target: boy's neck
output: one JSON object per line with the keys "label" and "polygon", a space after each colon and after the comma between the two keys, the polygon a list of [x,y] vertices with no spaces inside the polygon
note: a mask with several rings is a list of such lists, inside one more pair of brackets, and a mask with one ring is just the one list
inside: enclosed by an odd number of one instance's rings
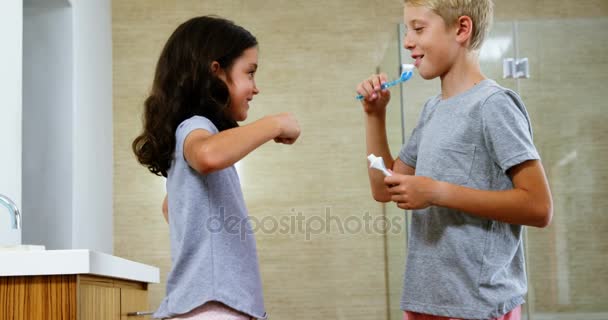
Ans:
{"label": "boy's neck", "polygon": [[473,52],[468,52],[457,58],[449,71],[441,77],[441,91],[443,100],[450,98],[466,91],[472,88],[480,82],[487,78],[482,74],[477,54]]}

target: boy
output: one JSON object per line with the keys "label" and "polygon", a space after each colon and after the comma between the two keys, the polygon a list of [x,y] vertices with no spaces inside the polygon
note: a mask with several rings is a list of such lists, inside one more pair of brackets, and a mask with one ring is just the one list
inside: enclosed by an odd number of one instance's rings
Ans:
{"label": "boy", "polygon": [[441,93],[427,101],[409,140],[394,161],[388,146],[385,127],[386,106],[390,98],[390,92],[379,88],[387,80],[385,75],[374,75],[358,85],[357,92],[365,97],[362,103],[366,118],[366,134],[367,152],[382,157],[394,176],[384,178],[380,171],[371,168],[368,173],[374,199],[381,202],[394,201],[399,208],[413,210],[402,301],[405,319],[438,319],[442,317],[465,319],[519,319],[524,296],[527,290],[522,238],[522,225],[546,227],[552,218],[552,199],[542,164],[532,140],[531,124],[526,110],[518,95],[486,78],[479,68],[478,53],[492,21],[493,7],[491,0],[406,0],[404,12],[406,31],[404,46],[411,54],[420,76],[425,79],[441,78]]}

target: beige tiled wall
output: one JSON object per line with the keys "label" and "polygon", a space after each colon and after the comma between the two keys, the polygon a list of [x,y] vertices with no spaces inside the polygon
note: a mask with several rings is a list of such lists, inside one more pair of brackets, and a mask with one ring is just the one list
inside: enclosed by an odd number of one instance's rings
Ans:
{"label": "beige tiled wall", "polygon": [[495,16],[497,20],[511,20],[515,19],[524,20],[530,20],[550,18],[571,18],[594,17],[605,17],[608,12],[608,1],[602,0],[494,0],[495,6]]}
{"label": "beige tiled wall", "polygon": [[[348,217],[362,217],[368,212],[374,220],[385,214],[391,218],[399,214],[390,205],[385,208],[371,200],[367,185],[363,122],[363,115],[353,96],[356,83],[373,72],[394,45],[396,24],[401,21],[402,1],[332,0],[328,1],[242,0],[174,0],[117,0],[113,2],[114,114],[114,189],[115,255],[161,267],[161,284],[151,286],[150,304],[155,308],[163,297],[165,277],[170,267],[168,229],[160,213],[160,205],[164,192],[164,179],[153,176],[136,163],[129,145],[141,128],[140,116],[143,102],[150,87],[156,60],[166,39],[179,23],[195,15],[216,14],[231,19],[252,31],[260,41],[260,68],[257,79],[262,93],[252,103],[250,119],[282,111],[295,112],[304,133],[294,146],[266,144],[238,164],[244,193],[251,215],[259,221],[266,217],[294,216],[299,213],[309,219],[329,213],[344,222]],[[387,315],[387,296],[391,296],[391,310],[400,293],[400,273],[394,271],[385,276],[388,264],[401,264],[398,244],[404,240],[402,234],[390,234],[386,237],[374,230],[342,234],[333,227],[330,232],[311,234],[309,241],[301,231],[285,234],[260,230],[256,233],[267,308],[272,319],[385,319]],[[548,18],[570,18],[607,16],[608,2],[603,0],[568,1],[564,0],[497,0],[497,20]],[[398,144],[393,136],[400,133],[400,121],[391,121],[391,145]],[[438,89],[432,83],[418,91],[431,94]],[[416,118],[418,113],[412,112],[409,118]]]}
{"label": "beige tiled wall", "polygon": [[[260,42],[260,67],[257,79],[261,92],[252,103],[250,119],[284,111],[294,111],[302,126],[302,136],[294,146],[287,146],[268,143],[248,156],[239,166],[245,198],[251,215],[256,218],[294,216],[300,211],[305,217],[325,216],[326,210],[343,221],[350,216],[362,218],[366,212],[373,217],[381,216],[381,206],[373,201],[368,190],[362,112],[354,97],[354,88],[358,81],[372,73],[383,57],[388,44],[395,41],[391,36],[402,15],[402,1],[244,1],[193,1],[113,1],[115,160],[115,255],[161,267],[162,282],[170,266],[167,226],[161,217],[160,205],[164,192],[163,179],[155,177],[137,164],[130,150],[130,143],[140,128],[141,105],[151,84],[154,67],[163,44],[178,23],[196,15],[215,14],[229,18],[253,32]],[[272,319],[382,319],[386,316],[384,240],[381,233],[362,231],[344,235],[334,228],[329,234],[313,234],[308,241],[303,233],[284,234],[260,231],[256,233],[267,308]],[[152,286],[151,305],[157,307],[164,291],[164,284]],[[356,229],[356,222],[351,222],[351,230]],[[315,221],[311,226],[319,228]]]}

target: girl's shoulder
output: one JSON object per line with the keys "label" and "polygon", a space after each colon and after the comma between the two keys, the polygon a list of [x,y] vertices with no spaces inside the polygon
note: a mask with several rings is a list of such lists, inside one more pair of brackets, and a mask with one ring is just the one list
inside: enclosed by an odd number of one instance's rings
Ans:
{"label": "girl's shoulder", "polygon": [[203,116],[195,115],[181,122],[177,127],[176,134],[182,132],[186,134],[196,129],[202,129],[210,132],[214,134],[218,133],[218,130],[211,120]]}

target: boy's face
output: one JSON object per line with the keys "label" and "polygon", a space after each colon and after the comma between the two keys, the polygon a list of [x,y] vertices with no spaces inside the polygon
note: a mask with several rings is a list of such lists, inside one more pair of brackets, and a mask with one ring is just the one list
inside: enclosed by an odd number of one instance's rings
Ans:
{"label": "boy's face", "polygon": [[404,10],[404,22],[406,27],[406,31],[404,41],[404,48],[411,51],[411,56],[415,60],[414,64],[417,68],[421,77],[427,80],[442,76],[448,72],[457,54],[459,45],[455,40],[456,34],[456,27],[447,28],[443,18],[426,7],[418,6],[413,6],[406,4]]}

